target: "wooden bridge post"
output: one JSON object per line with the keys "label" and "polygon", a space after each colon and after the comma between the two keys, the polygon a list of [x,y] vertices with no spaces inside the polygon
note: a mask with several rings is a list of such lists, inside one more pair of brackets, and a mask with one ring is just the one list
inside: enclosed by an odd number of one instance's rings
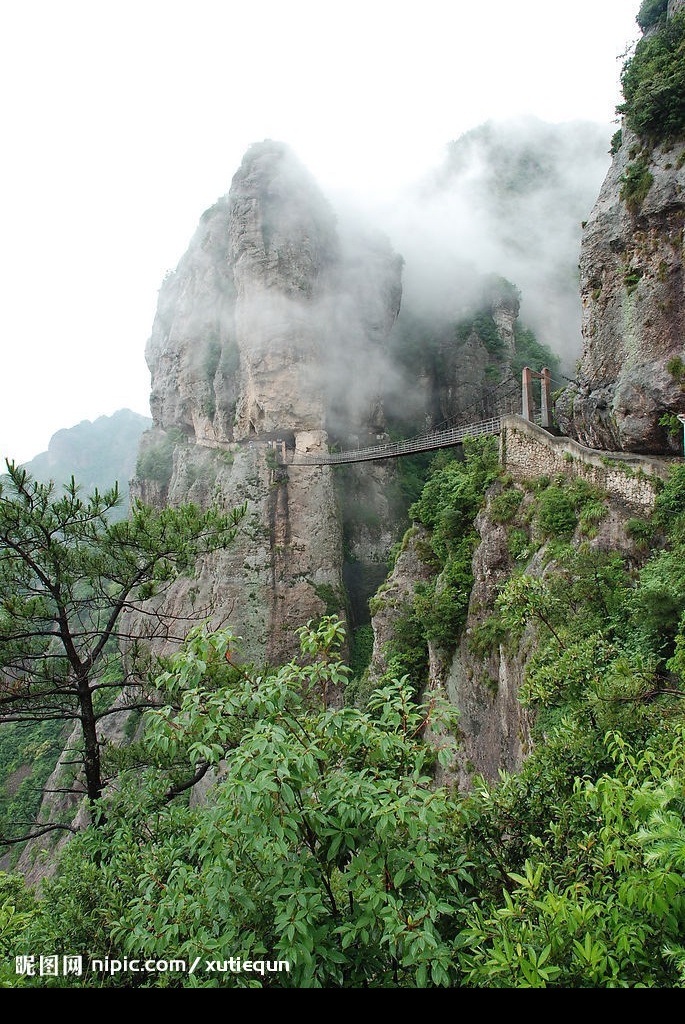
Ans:
{"label": "wooden bridge post", "polygon": [[528,420],[532,421],[533,417],[532,372],[530,368],[526,366],[522,372],[522,417]]}
{"label": "wooden bridge post", "polygon": [[548,367],[544,367],[539,375],[541,380],[541,426],[549,430],[551,427],[551,373]]}

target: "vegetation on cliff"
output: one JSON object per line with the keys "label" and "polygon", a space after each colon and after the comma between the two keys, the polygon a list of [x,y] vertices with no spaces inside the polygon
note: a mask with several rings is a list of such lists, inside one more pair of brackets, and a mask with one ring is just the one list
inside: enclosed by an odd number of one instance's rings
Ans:
{"label": "vegetation on cliff", "polygon": [[[466,617],[473,580],[472,560],[478,537],[474,524],[476,516],[484,501],[485,492],[499,472],[497,439],[490,437],[476,439],[466,439],[463,459],[456,459],[451,451],[441,453],[433,459],[431,472],[419,498],[409,509],[410,518],[428,529],[429,540],[419,549],[420,558],[433,570],[429,582],[416,585],[414,596],[394,625],[393,634],[385,652],[389,677],[408,674],[418,692],[427,681],[429,643],[450,651],[457,643]],[[382,590],[372,601],[372,612],[384,601]]]}
{"label": "vegetation on cliff", "polygon": [[633,55],[625,62],[621,78],[624,101],[616,110],[625,117],[627,127],[652,146],[679,141],[685,137],[685,14],[681,11],[666,21],[664,14],[664,2],[650,5],[648,11],[643,3],[638,20],[644,29],[648,27],[653,29],[638,42]]}
{"label": "vegetation on cliff", "polygon": [[[25,470],[9,462],[7,478],[0,486],[0,724],[31,727],[35,723],[71,724],[80,731],[81,748],[73,753],[83,769],[79,783],[95,812],[105,785],[99,732],[103,719],[119,711],[139,709],[150,703],[138,657],[154,640],[166,640],[177,626],[170,616],[147,604],[181,574],[194,572],[199,556],[231,543],[245,511],[244,506],[224,515],[213,509],[203,512],[191,504],[157,511],[136,502],[127,520],[111,521],[121,501],[117,488],[84,496],[73,478],[59,493],[54,483],[35,482]],[[0,837],[5,845],[66,826],[60,823],[23,823]],[[51,731],[45,737],[32,729],[31,741],[44,740],[49,748],[58,737]],[[121,651],[125,645],[127,666],[124,672]],[[15,740],[21,740],[21,730],[16,729]],[[125,693],[123,705],[115,701]]]}
{"label": "vegetation on cliff", "polygon": [[666,19],[668,7],[668,0],[643,0],[637,15],[636,21],[644,33]]}
{"label": "vegetation on cliff", "polygon": [[[384,683],[363,708],[327,705],[326,694],[343,684],[350,672],[341,659],[342,625],[329,616],[300,630],[301,655],[284,667],[261,674],[240,663],[230,634],[196,629],[156,682],[167,706],[149,713],[142,746],[121,754],[119,787],[110,797],[106,824],[74,839],[38,901],[7,877],[0,901],[0,933],[7,954],[36,958],[67,950],[83,957],[83,975],[19,973],[5,961],[4,984],[57,987],[351,987],[586,988],[685,987],[683,787],[685,783],[685,590],[679,568],[685,555],[685,468],[677,466],[658,497],[653,516],[626,524],[634,543],[615,549],[593,543],[606,510],[604,496],[575,478],[532,480],[524,488],[501,476],[488,496],[490,511],[511,533],[526,535],[513,571],[500,589],[481,642],[519,646],[525,630],[536,638],[521,697],[535,718],[535,746],[520,772],[460,794],[434,784],[431,777],[437,747],[422,740],[427,730],[442,739],[437,757],[449,759],[457,728],[452,710],[408,676]],[[416,511],[427,520],[433,554],[450,556],[472,529],[473,507],[493,481],[486,452],[473,449],[461,470],[450,462],[436,469]],[[172,956],[198,969],[89,973],[89,963],[106,954],[165,963]],[[203,801],[193,801],[173,781],[190,776],[198,763],[213,765],[216,780]],[[258,962],[287,962],[289,969],[250,971],[215,966],[238,956]]]}

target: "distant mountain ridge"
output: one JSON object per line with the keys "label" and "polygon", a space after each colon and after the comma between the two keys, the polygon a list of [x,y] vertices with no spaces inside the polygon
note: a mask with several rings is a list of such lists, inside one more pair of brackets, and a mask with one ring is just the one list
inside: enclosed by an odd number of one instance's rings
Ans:
{"label": "distant mountain ridge", "polygon": [[93,421],[85,420],[72,427],[59,430],[51,438],[47,451],[37,455],[22,466],[36,479],[42,481],[52,480],[58,485],[69,482],[72,475],[87,494],[97,488],[101,491],[109,489],[117,482],[122,496],[121,515],[127,514],[129,493],[129,480],[134,476],[140,436],[151,426],[151,419],[128,409],[122,409],[109,416],[103,415]]}

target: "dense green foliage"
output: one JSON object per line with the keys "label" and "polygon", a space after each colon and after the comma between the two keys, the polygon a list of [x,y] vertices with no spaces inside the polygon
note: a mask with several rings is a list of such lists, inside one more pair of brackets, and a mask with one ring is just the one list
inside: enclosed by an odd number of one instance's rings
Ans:
{"label": "dense green foliage", "polygon": [[475,517],[483,502],[485,491],[499,471],[497,439],[490,437],[464,440],[464,459],[457,459],[448,453],[441,453],[433,458],[432,470],[419,499],[410,507],[410,517],[428,530],[428,541],[420,550],[424,561],[432,570],[430,581],[416,585],[413,600],[395,623],[393,637],[385,651],[390,675],[408,675],[418,693],[425,682],[428,663],[427,652],[429,642],[449,650],[455,646],[465,619],[473,581],[472,558],[478,536],[473,525]]}
{"label": "dense green foliage", "polygon": [[[70,845],[60,878],[45,885],[41,911],[24,935],[23,946],[35,954],[66,948],[86,961],[113,948],[125,956],[163,959],[172,955],[191,964],[199,953],[198,973],[134,975],[134,985],[344,987],[448,984],[455,976],[453,956],[454,917],[469,879],[463,859],[448,858],[443,827],[449,794],[432,788],[430,768],[434,753],[419,737],[427,725],[445,730],[447,755],[453,711],[434,699],[424,706],[413,703],[402,681],[376,692],[367,710],[331,707],[327,700],[348,674],[338,655],[343,636],[339,621],[326,619],[300,630],[302,656],[269,676],[257,677],[228,665],[224,653],[236,643],[229,634],[194,630],[158,684],[171,703],[153,714],[147,733],[148,761],[172,759],[191,773],[198,763],[209,764],[221,774],[205,805],[193,807],[164,800],[170,779],[150,770],[141,784],[138,770],[122,774],[119,792],[112,797],[105,828],[90,830]],[[289,971],[259,975],[206,970],[206,962],[236,958],[289,963]],[[32,983],[55,985],[74,979],[37,978]],[[121,979],[104,977],[95,984],[118,984]]]}
{"label": "dense green foliage", "polygon": [[[365,708],[337,708],[334,696],[350,674],[338,655],[343,641],[341,624],[331,617],[300,631],[302,656],[271,675],[257,676],[234,663],[231,635],[196,629],[157,683],[170,705],[149,714],[143,762],[158,768],[122,770],[119,791],[110,797],[107,824],[73,840],[37,906],[17,892],[21,924],[6,924],[13,955],[68,949],[89,963],[96,956],[197,960],[199,969],[58,977],[20,976],[14,983],[32,986],[257,987],[678,988],[685,986],[685,826],[685,721],[682,704],[685,663],[685,589],[678,568],[685,554],[685,467],[677,467],[657,500],[651,528],[661,544],[643,563],[576,539],[586,510],[597,520],[603,496],[579,478],[544,480],[523,492],[500,475],[492,492],[500,520],[527,529],[538,571],[515,570],[497,597],[491,636],[516,651],[525,637],[535,636],[521,697],[535,719],[535,747],[520,772],[458,795],[431,782],[433,748],[420,740],[427,727],[443,740],[438,756],[448,764],[456,722],[436,693],[421,702],[407,679],[389,682],[371,696]],[[434,551],[454,550],[460,526],[469,528],[464,493],[478,478],[484,488],[493,483],[487,455],[473,443],[468,467],[447,461],[436,469],[418,511],[438,535]],[[205,803],[189,805],[173,782],[208,765],[219,773]],[[208,965],[238,956],[264,963],[288,962],[288,971],[263,968],[262,975]],[[569,508],[577,522],[573,544]]]}
{"label": "dense green foliage", "polygon": [[637,15],[636,20],[643,32],[653,27],[664,20],[666,16],[668,7],[668,0],[643,0]]}
{"label": "dense green foliage", "polygon": [[681,140],[685,134],[685,12],[680,12],[668,20],[663,20],[663,10],[658,12],[656,4],[654,9],[644,14],[650,25],[658,23],[658,28],[639,41],[632,56],[624,64],[621,80],[624,101],[616,110],[625,116],[627,126],[650,145]]}
{"label": "dense green foliage", "polygon": [[[468,442],[463,463],[440,455],[413,513],[426,562],[440,575],[461,557],[484,499],[497,523],[522,538],[476,643],[485,658],[489,645],[528,654],[520,700],[530,715],[534,746],[520,771],[460,794],[435,784],[435,761],[449,767],[459,722],[437,692],[420,693],[414,678],[385,679],[362,708],[339,705],[350,670],[341,660],[344,638],[341,623],[329,616],[300,630],[301,655],[283,668],[261,675],[238,662],[231,634],[196,628],[156,682],[167,704],[148,713],[143,745],[120,763],[120,784],[107,798],[107,822],[73,839],[36,904],[15,879],[0,879],[0,950],[6,957],[67,952],[84,957],[83,976],[19,975],[3,960],[3,983],[37,987],[622,988],[685,988],[685,596],[685,466],[674,467],[648,520],[631,520],[630,535],[649,543],[611,550],[608,532],[592,543],[607,511],[606,495],[574,474],[518,485],[498,471],[490,440]],[[92,958],[182,959],[197,970],[88,971]],[[183,780],[206,777],[216,775],[203,801],[190,801]],[[399,629],[420,630],[424,652],[427,626],[420,608]],[[261,971],[239,971],[230,957],[262,963]],[[287,961],[287,971],[263,966]]]}
{"label": "dense green foliage", "polygon": [[637,213],[653,184],[653,176],[649,168],[649,160],[644,154],[628,165],[621,181],[620,198],[624,201],[631,212]]}
{"label": "dense green foliage", "polygon": [[[169,621],[156,609],[147,611],[144,602],[162,591],[180,575],[192,571],[200,555],[231,543],[244,513],[244,507],[225,514],[188,505],[156,511],[136,502],[127,521],[112,521],[111,514],[121,503],[117,488],[83,497],[74,479],[59,492],[53,483],[35,482],[25,470],[8,463],[8,473],[0,489],[0,722],[26,724],[53,722],[80,727],[85,789],[90,800],[96,801],[104,788],[97,723],[112,711],[112,702],[127,684],[128,708],[136,708],[145,679],[137,674],[137,648],[156,637],[163,641]],[[127,641],[131,677],[122,675],[119,644]],[[125,616],[136,613],[140,621],[132,636]],[[4,834],[2,841],[14,843],[27,831],[23,826],[11,838]]]}

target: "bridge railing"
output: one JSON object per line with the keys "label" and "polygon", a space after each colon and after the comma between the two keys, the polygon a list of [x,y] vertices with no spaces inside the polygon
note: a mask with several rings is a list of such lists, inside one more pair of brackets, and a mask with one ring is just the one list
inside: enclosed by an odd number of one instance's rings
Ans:
{"label": "bridge railing", "polygon": [[436,431],[410,439],[358,449],[312,455],[306,455],[295,452],[288,461],[288,465],[314,465],[335,464],[378,460],[460,444],[466,438],[499,433],[501,428],[501,418],[497,416],[476,423],[455,427],[442,431]]}

